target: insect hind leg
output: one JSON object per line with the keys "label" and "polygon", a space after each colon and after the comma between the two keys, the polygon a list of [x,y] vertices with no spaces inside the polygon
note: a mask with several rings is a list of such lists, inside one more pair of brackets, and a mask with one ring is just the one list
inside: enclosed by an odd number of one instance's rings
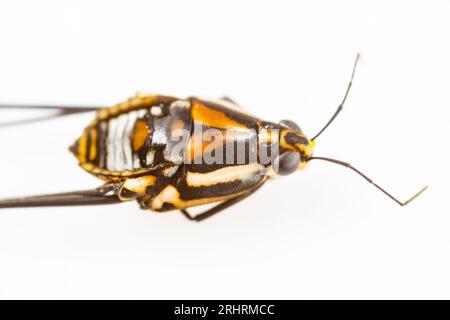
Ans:
{"label": "insect hind leg", "polygon": [[0,121],[0,128],[4,128],[18,125],[34,123],[70,115],[89,112],[98,111],[102,107],[92,106],[60,106],[38,105],[27,105],[5,104],[0,104],[0,111],[5,110],[20,110],[24,111],[29,110],[35,110],[43,111],[49,113],[43,115],[30,118],[3,122],[5,121]]}
{"label": "insect hind leg", "polygon": [[0,200],[0,209],[9,208],[41,207],[71,206],[94,205],[101,205],[119,203],[123,201],[118,198],[116,192],[122,183],[110,183],[112,184],[107,184],[95,189],[70,192],[61,193],[44,195],[32,196],[10,199]]}

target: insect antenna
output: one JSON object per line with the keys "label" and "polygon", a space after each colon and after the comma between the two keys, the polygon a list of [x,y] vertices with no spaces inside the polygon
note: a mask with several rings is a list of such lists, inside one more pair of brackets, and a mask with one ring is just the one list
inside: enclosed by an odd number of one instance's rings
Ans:
{"label": "insect antenna", "polygon": [[353,82],[353,79],[355,74],[356,68],[360,55],[358,52],[353,66],[353,68],[350,80],[348,84],[347,89],[343,98],[339,106],[333,115],[323,128],[311,139],[313,141],[323,133],[327,128],[335,119],[342,110],[348,95]]}
{"label": "insect antenna", "polygon": [[0,122],[0,128],[3,128],[18,125],[31,123],[38,122],[51,119],[58,117],[74,114],[96,111],[102,107],[82,106],[59,106],[37,105],[26,105],[4,104],[0,104],[0,110],[38,110],[47,111],[51,114],[31,118],[4,122]]}
{"label": "insect antenna", "polygon": [[411,202],[424,192],[428,187],[428,186],[423,187],[423,188],[407,200],[403,202],[399,200],[391,194],[377,184],[371,179],[360,171],[354,167],[349,163],[335,159],[331,158],[323,157],[312,157],[307,161],[314,160],[321,160],[337,164],[338,165],[343,166],[352,170],[358,174],[383,193],[394,201],[401,206],[405,206]]}

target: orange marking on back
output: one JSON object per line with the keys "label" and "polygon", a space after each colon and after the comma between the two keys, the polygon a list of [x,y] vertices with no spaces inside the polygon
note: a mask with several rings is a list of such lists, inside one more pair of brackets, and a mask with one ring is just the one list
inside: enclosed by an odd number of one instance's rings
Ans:
{"label": "orange marking on back", "polygon": [[133,131],[132,144],[133,149],[135,152],[139,150],[144,144],[149,133],[149,130],[147,122],[145,119],[138,119],[135,124]]}
{"label": "orange marking on back", "polygon": [[192,163],[195,159],[200,158],[200,160],[203,156],[203,153],[205,149],[210,143],[210,142],[201,140],[201,135],[199,138],[198,136],[195,138],[190,138],[186,149],[186,156],[190,157],[188,158]]}
{"label": "orange marking on back", "polygon": [[94,161],[97,155],[97,131],[95,128],[91,128],[90,131],[90,139],[91,143],[90,146],[89,159],[90,161]]}
{"label": "orange marking on back", "polygon": [[197,100],[192,107],[192,118],[196,121],[201,123],[204,125],[215,128],[221,128],[226,129],[232,127],[236,127],[248,129],[245,125],[234,120],[230,118],[222,112],[217,110],[212,109],[206,106]]}
{"label": "orange marking on back", "polygon": [[79,139],[77,143],[78,143],[78,158],[81,163],[82,163],[86,162],[87,148],[87,133],[85,132]]}
{"label": "orange marking on back", "polygon": [[212,153],[212,151],[218,148],[225,147],[226,145],[235,143],[237,141],[244,141],[252,137],[251,132],[247,132],[230,130],[221,130],[221,135],[212,135],[208,137],[205,137],[205,132],[200,132],[196,133],[189,138],[186,148],[186,160],[190,160],[192,162],[204,156],[204,153]]}
{"label": "orange marking on back", "polygon": [[[219,135],[211,137],[206,140],[202,133],[198,133],[191,137],[188,141],[186,151],[186,155],[190,158],[186,158],[192,161],[199,158],[203,158],[204,153],[206,152],[210,153],[214,150],[218,148],[223,147],[226,141],[224,135]],[[221,133],[224,134],[224,132]]]}

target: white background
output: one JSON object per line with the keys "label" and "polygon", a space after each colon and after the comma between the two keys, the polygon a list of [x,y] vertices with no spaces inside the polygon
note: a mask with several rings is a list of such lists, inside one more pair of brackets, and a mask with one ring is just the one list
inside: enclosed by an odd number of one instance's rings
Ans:
{"label": "white background", "polygon": [[[226,1],[2,1],[0,5],[0,102],[111,105],[131,97],[137,90],[183,97],[193,95],[216,97],[228,94],[253,113],[272,122],[287,118],[297,121],[308,135],[313,135],[331,116],[343,95],[357,51],[363,54],[345,110],[318,141],[316,154],[350,161],[400,198],[406,198],[427,183],[431,188],[408,207],[400,207],[348,170],[322,162],[311,163],[308,170],[271,182],[244,202],[200,224],[187,221],[178,212],[159,214],[141,211],[134,202],[114,206],[3,210],[0,216],[0,298],[406,298],[450,298],[450,260],[449,151],[450,3],[442,1]],[[0,198],[23,195],[76,190],[99,186],[99,181],[81,170],[67,149],[93,115],[78,116],[0,131]],[[1,112],[2,120],[25,115]]]}

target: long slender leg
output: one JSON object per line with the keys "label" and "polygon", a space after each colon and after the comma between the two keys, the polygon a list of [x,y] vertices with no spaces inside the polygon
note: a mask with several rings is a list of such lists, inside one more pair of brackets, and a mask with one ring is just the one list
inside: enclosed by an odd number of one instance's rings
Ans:
{"label": "long slender leg", "polygon": [[180,210],[185,217],[190,220],[193,221],[199,222],[208,218],[218,213],[247,198],[248,197],[261,187],[264,183],[261,183],[261,184],[249,191],[241,195],[231,199],[225,201],[212,208],[205,211],[200,214],[193,216],[185,209]]}
{"label": "long slender leg", "polygon": [[227,96],[224,96],[219,99],[230,103],[231,103],[240,108],[241,108],[243,107],[234,101],[234,100]]}
{"label": "long slender leg", "polygon": [[11,199],[0,200],[0,209],[7,208],[34,207],[74,206],[89,205],[99,205],[120,203],[121,201],[116,194],[122,183],[115,183],[107,184],[96,189],[63,193],[35,196],[24,197]]}
{"label": "long slender leg", "polygon": [[89,112],[95,111],[100,109],[102,107],[90,106],[61,106],[35,105],[26,105],[4,104],[0,104],[0,110],[37,110],[49,112],[49,114],[37,117],[6,122],[0,122],[0,128],[8,127],[23,124],[38,122],[68,115]]}

